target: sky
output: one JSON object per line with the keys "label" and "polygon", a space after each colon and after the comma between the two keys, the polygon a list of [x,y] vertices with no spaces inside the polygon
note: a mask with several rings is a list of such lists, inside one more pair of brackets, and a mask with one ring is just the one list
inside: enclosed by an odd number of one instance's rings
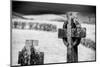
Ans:
{"label": "sky", "polygon": [[[18,13],[26,15],[34,15],[49,14],[58,14],[56,16],[60,14],[61,16],[61,14],[65,14],[67,12],[71,11],[75,12],[79,12],[77,13],[79,20],[80,18],[81,22],[87,23],[88,21],[88,23],[92,22],[90,23],[94,23],[93,24],[97,21],[95,21],[96,15],[96,6],[90,5],[83,5],[69,4],[65,4],[51,3],[37,2],[33,2],[19,1],[12,1],[12,11]],[[91,20],[90,22],[89,21],[89,17]]]}
{"label": "sky", "polygon": [[94,13],[96,12],[96,6],[90,5],[80,5],[76,4],[78,5],[74,4],[63,4],[59,3],[61,4],[55,3],[51,3],[37,2],[33,2],[19,1],[12,1],[12,11],[24,14],[29,14],[27,15],[32,14],[46,14],[44,13],[49,14],[49,13],[58,14],[63,14],[69,11],[79,12],[83,12]]}

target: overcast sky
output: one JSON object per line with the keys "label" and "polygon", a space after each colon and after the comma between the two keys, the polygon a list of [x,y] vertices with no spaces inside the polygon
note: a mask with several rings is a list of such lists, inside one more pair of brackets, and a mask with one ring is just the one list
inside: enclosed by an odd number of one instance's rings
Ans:
{"label": "overcast sky", "polygon": [[81,5],[69,4],[65,4],[51,3],[37,2],[33,2],[19,1],[12,1],[12,11],[19,12],[17,13],[30,14],[42,14],[46,13],[47,14],[51,13],[58,14],[63,14],[67,12],[68,11],[82,12],[95,13],[96,11],[96,7],[95,6],[85,5]]}

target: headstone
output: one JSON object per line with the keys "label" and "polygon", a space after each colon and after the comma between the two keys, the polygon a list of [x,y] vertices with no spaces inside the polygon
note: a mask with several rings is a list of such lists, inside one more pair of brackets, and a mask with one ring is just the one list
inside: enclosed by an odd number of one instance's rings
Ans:
{"label": "headstone", "polygon": [[[72,14],[76,15],[76,13],[74,14],[74,12],[68,12],[66,15],[67,20],[64,24],[64,25],[63,29],[59,29],[58,36],[58,38],[62,38],[65,46],[67,47],[67,61],[68,63],[73,62],[78,62],[78,46],[80,42],[81,38],[86,37],[86,29],[84,28],[79,27],[80,25],[77,25],[74,20],[73,16],[74,15]],[[78,23],[78,22],[77,21],[77,23]],[[78,27],[77,27],[77,26],[78,26]]]}

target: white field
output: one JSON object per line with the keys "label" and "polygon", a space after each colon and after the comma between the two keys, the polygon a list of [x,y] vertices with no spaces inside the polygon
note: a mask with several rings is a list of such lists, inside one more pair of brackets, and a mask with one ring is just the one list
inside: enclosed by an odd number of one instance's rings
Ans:
{"label": "white field", "polygon": [[[91,61],[95,60],[95,51],[80,44],[78,48],[79,50],[79,58],[78,56],[79,61]],[[86,38],[88,38],[94,41],[95,43],[95,25],[89,24],[81,24],[83,28],[84,26],[86,29]]]}
{"label": "white field", "polygon": [[[66,53],[67,55],[67,49],[63,43],[62,39],[58,39],[58,32],[46,32],[42,31],[30,30],[24,30],[12,29],[12,65],[19,65],[17,64],[18,60],[18,52],[23,48],[25,44],[25,40],[39,40],[39,42],[38,46],[35,46],[38,50],[44,52],[44,61],[45,65],[47,63],[56,63],[67,62]],[[91,61],[95,60],[95,51],[94,51],[91,49],[84,46],[80,44],[78,47],[78,60],[81,61]],[[87,24],[89,25],[85,24],[82,24],[82,26],[87,28],[87,38],[89,38],[95,41],[95,33],[94,35],[95,29],[95,25],[91,25]],[[61,26],[63,25],[59,22],[60,23],[55,23],[58,24],[59,28],[63,27]]]}

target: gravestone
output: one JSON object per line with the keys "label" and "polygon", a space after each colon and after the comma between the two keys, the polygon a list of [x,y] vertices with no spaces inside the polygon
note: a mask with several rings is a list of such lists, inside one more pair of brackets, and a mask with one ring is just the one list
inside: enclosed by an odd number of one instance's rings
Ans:
{"label": "gravestone", "polygon": [[37,45],[38,43],[38,41],[36,40],[26,40],[24,48],[19,52],[18,63],[19,64],[21,64],[21,66],[25,66],[34,65],[44,64],[44,53],[42,52],[37,52],[35,48],[34,49],[34,45]]}
{"label": "gravestone", "polygon": [[78,46],[81,40],[81,38],[86,37],[86,28],[81,28],[81,25],[77,22],[79,21],[75,21],[75,18],[73,16],[74,12],[69,12],[66,14],[66,18],[68,19],[64,24],[63,29],[59,29],[58,38],[62,38],[65,46],[67,47],[67,61],[68,63],[73,62],[71,63],[75,62],[78,62]]}

